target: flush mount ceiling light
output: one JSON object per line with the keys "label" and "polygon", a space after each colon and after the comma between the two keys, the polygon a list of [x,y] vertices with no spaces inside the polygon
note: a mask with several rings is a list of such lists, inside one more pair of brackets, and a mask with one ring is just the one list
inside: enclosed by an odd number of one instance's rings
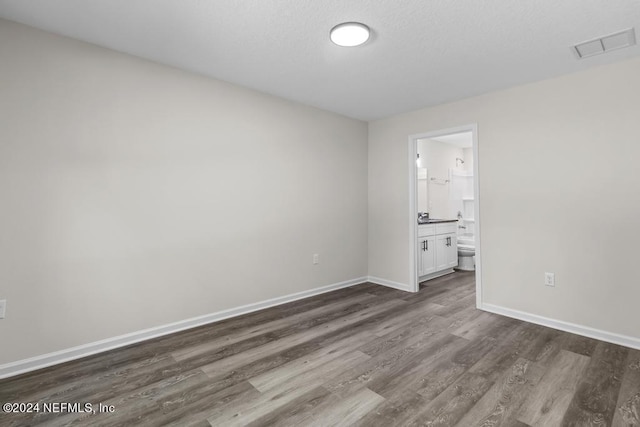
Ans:
{"label": "flush mount ceiling light", "polygon": [[330,30],[330,37],[333,43],[340,46],[348,47],[352,47],[361,45],[369,39],[370,33],[369,27],[361,23],[355,22],[346,22],[337,25]]}

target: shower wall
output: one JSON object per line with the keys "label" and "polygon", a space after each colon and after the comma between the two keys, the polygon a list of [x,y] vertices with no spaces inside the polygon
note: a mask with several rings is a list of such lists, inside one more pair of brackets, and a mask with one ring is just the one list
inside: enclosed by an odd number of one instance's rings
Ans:
{"label": "shower wall", "polygon": [[[459,169],[451,169],[451,177],[449,199],[450,215],[457,217],[459,212],[462,217],[459,221],[459,234],[475,234],[475,212],[474,179],[473,170]],[[465,159],[465,165],[468,162]]]}
{"label": "shower wall", "polygon": [[465,162],[463,166],[463,169],[473,172],[474,162],[473,152],[473,148],[469,147],[471,148],[464,148],[463,151],[463,158]]}

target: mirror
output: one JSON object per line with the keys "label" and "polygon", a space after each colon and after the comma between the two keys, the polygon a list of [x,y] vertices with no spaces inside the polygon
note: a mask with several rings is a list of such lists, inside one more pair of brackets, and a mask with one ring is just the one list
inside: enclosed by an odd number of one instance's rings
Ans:
{"label": "mirror", "polygon": [[447,219],[458,219],[462,217],[464,221],[471,222],[473,218],[473,165],[472,132],[464,132],[425,139],[417,140],[417,206],[418,212],[428,213],[430,218]]}

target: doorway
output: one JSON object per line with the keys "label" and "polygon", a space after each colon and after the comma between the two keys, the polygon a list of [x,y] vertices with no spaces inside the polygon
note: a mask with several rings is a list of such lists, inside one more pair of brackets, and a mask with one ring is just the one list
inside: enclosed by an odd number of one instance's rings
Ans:
{"label": "doorway", "polygon": [[[446,217],[459,220],[457,224],[464,233],[473,236],[475,249],[476,307],[480,307],[482,299],[481,264],[481,233],[479,209],[480,203],[479,180],[479,165],[477,124],[467,125],[419,134],[409,136],[409,212],[410,284],[412,292],[418,292],[420,277],[418,269],[420,264],[418,246],[418,212],[425,214],[431,211],[439,217]],[[432,165],[431,174],[428,167],[429,159],[425,157],[424,145],[427,140],[435,142],[434,150],[440,142],[456,146],[461,150],[467,149],[472,156],[465,161],[464,155],[455,156],[455,150],[448,154],[456,167],[442,169]],[[460,176],[471,176],[473,180],[471,197],[463,193],[460,186],[466,185],[460,181]],[[446,207],[437,204],[437,200],[442,200],[445,193],[449,201]],[[435,156],[435,151],[426,150],[426,156]],[[419,151],[423,151],[421,159],[418,155]],[[419,143],[423,149],[419,150]]]}

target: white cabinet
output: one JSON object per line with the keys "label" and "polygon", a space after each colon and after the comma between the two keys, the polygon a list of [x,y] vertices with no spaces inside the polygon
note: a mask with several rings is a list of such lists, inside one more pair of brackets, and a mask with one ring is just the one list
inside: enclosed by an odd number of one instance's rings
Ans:
{"label": "white cabinet", "polygon": [[457,244],[456,235],[451,233],[436,236],[436,271],[439,271],[456,267],[458,264]]}
{"label": "white cabinet", "polygon": [[458,260],[456,230],[457,222],[450,222],[446,223],[442,223],[422,225],[418,225],[417,259],[418,275],[421,281],[440,276],[452,272],[452,269],[458,265]]}
{"label": "white cabinet", "polygon": [[436,249],[435,236],[430,236],[426,237],[418,237],[418,276],[423,276],[434,273],[436,270]]}
{"label": "white cabinet", "polygon": [[447,253],[448,253],[447,261],[448,259],[448,268],[454,268],[458,266],[458,257],[457,238],[457,234],[453,233],[455,234],[450,234],[450,240],[448,249]]}

